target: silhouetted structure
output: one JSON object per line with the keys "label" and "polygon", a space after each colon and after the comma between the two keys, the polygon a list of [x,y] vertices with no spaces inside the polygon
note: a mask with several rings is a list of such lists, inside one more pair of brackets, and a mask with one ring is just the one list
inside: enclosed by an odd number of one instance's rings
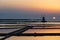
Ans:
{"label": "silhouetted structure", "polygon": [[46,22],[45,17],[43,15],[41,23],[42,22]]}

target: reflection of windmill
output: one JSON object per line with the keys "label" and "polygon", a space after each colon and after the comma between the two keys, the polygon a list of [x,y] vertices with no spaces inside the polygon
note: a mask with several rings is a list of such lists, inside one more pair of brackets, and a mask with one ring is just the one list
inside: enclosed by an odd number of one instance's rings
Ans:
{"label": "reflection of windmill", "polygon": [[41,23],[42,22],[46,22],[45,17],[43,15]]}

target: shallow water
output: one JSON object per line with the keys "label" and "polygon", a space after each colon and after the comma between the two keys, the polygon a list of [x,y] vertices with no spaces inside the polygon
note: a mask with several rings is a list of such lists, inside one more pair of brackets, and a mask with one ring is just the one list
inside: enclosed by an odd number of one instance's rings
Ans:
{"label": "shallow water", "polygon": [[[12,36],[6,39],[7,40],[60,40],[60,36]],[[60,33],[60,29],[29,29],[26,31],[22,33]],[[32,27],[35,28],[60,28],[60,26],[56,25],[58,26],[53,25],[55,26],[49,25],[51,26],[39,27]],[[1,32],[7,32],[11,31],[13,30],[9,30],[8,28],[8,31],[7,30],[7,29],[2,29],[1,28]],[[3,30],[4,30],[5,31],[3,31]]]}
{"label": "shallow water", "polygon": [[60,29],[30,29],[24,32],[25,33],[60,33]]}
{"label": "shallow water", "polygon": [[35,36],[37,37],[32,36],[28,37],[30,36],[13,36],[5,40],[60,40],[60,36]]}
{"label": "shallow water", "polygon": [[17,30],[19,29],[0,29],[0,33],[9,33]]}

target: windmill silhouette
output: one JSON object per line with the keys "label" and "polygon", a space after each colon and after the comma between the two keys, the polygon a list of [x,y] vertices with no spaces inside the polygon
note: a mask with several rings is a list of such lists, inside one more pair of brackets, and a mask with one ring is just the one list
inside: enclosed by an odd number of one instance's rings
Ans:
{"label": "windmill silhouette", "polygon": [[42,21],[40,22],[47,22],[45,19],[44,15],[42,18]]}

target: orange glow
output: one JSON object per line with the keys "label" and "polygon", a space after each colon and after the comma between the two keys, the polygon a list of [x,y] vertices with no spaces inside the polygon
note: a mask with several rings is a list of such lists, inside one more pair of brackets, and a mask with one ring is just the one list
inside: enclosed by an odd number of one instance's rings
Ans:
{"label": "orange glow", "polygon": [[38,9],[38,12],[40,10],[44,11],[53,12],[60,12],[60,0],[2,0],[4,1],[0,0],[1,5],[0,6],[9,7],[14,7],[20,9],[18,8],[28,9],[32,8],[36,10]]}
{"label": "orange glow", "polygon": [[16,40],[60,40],[60,36],[35,36],[37,37],[31,36],[13,36],[5,40],[13,40],[11,39]]}

